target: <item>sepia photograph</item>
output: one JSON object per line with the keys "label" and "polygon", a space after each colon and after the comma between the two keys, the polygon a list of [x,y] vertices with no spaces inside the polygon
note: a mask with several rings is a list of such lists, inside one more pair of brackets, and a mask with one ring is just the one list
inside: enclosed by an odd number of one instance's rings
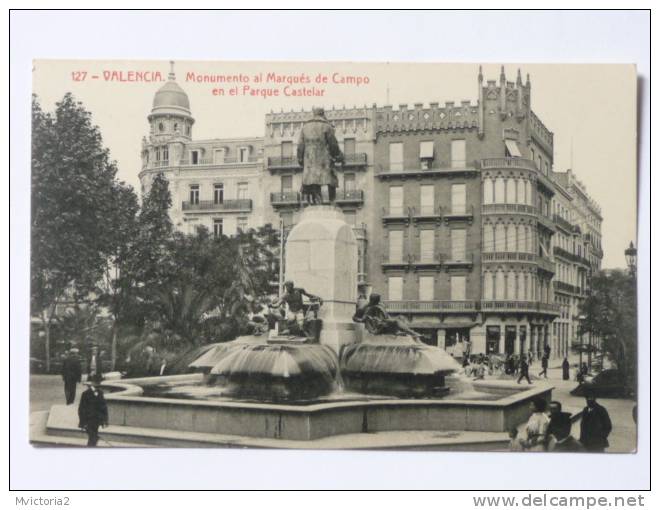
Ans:
{"label": "sepia photograph", "polygon": [[36,448],[239,448],[324,450],[459,451],[536,454],[637,452],[637,189],[638,72],[634,64],[544,64],[533,62],[318,62],[191,60],[66,60],[35,58],[32,64],[29,376],[29,441]]}

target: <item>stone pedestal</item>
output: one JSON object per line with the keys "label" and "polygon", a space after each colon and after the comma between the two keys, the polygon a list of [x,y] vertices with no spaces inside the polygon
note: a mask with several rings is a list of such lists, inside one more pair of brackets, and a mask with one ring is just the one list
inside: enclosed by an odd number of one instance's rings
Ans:
{"label": "stone pedestal", "polygon": [[357,243],[351,226],[346,223],[341,212],[333,206],[308,206],[303,212],[299,221],[289,234],[286,243],[286,280],[292,280],[296,287],[301,287],[310,293],[320,296],[324,302],[318,314],[323,321],[320,343],[329,346],[338,353],[342,345],[355,342],[357,338],[356,324],[352,322],[357,294],[357,270],[358,260]]}

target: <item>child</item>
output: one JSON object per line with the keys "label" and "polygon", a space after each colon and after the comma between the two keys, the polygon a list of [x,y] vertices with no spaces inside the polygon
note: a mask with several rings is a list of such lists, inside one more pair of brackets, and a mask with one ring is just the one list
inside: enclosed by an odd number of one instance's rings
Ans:
{"label": "child", "polygon": [[509,446],[510,451],[524,451],[523,441],[518,437],[518,429],[514,427],[514,428],[510,429],[509,434],[510,441]]}

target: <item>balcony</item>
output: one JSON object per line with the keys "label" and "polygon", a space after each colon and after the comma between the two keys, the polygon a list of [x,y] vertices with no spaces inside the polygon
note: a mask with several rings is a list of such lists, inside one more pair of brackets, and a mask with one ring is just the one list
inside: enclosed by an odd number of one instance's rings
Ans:
{"label": "balcony", "polygon": [[268,157],[267,164],[268,170],[272,173],[279,171],[301,171],[302,167],[299,165],[297,157],[291,156],[281,156],[279,157]]}
{"label": "balcony", "polygon": [[456,258],[449,256],[442,255],[443,264],[447,269],[452,268],[469,268],[473,266],[474,253],[470,253],[470,254],[463,258]]}
{"label": "balcony", "polygon": [[579,295],[583,294],[579,287],[560,281],[556,280],[553,282],[553,286],[556,292],[561,292]]}
{"label": "balcony", "polygon": [[271,205],[276,208],[289,207],[298,207],[301,201],[301,197],[299,192],[291,191],[285,191],[281,192],[270,193],[270,197]]}
{"label": "balcony", "polygon": [[208,158],[198,158],[196,163],[188,159],[182,159],[180,162],[180,166],[204,167],[243,164],[247,164],[260,162],[262,158],[261,156],[253,155],[241,160],[237,157],[227,157],[216,160],[212,157]]}
{"label": "balcony", "polygon": [[481,302],[480,310],[486,312],[532,313],[536,313],[548,315],[559,315],[560,311],[559,305],[552,303],[543,303],[535,301],[510,301],[506,300],[486,301],[485,300]]}
{"label": "balcony", "polygon": [[469,225],[472,223],[474,215],[474,208],[471,204],[469,207],[459,208],[452,209],[445,212],[443,209],[442,215],[445,222],[447,224],[452,221],[467,221]]}
{"label": "balcony", "polygon": [[551,274],[555,274],[555,262],[547,258],[538,256],[536,260],[539,269]]}
{"label": "balcony", "polygon": [[339,205],[359,205],[363,204],[364,200],[364,194],[363,190],[338,190],[336,193],[336,203]]}
{"label": "balcony", "polygon": [[454,167],[432,168],[424,169],[420,168],[414,169],[409,168],[403,169],[384,167],[380,166],[375,174],[379,179],[384,180],[391,178],[406,178],[415,177],[419,178],[426,177],[436,177],[462,175],[470,176],[475,175],[480,171],[473,167],[464,166],[453,168]]}
{"label": "balcony", "polygon": [[366,240],[367,238],[367,226],[365,223],[361,223],[361,224],[353,226],[352,228],[355,236],[357,240]]}
{"label": "balcony", "polygon": [[525,262],[536,263],[538,256],[532,253],[520,252],[484,252],[482,255],[482,262]]}
{"label": "balcony", "polygon": [[342,166],[338,167],[339,169],[344,168],[358,169],[362,168],[366,168],[367,164],[367,153],[355,153],[353,154],[344,154],[344,161]]}
{"label": "balcony", "polygon": [[523,214],[536,215],[537,211],[536,207],[524,204],[484,204],[482,207],[482,214]]}
{"label": "balcony", "polygon": [[555,191],[553,182],[538,169],[533,161],[524,158],[511,157],[507,158],[489,158],[481,160],[481,170],[494,169],[522,169],[535,172],[539,185],[552,195]]}
{"label": "balcony", "polygon": [[411,211],[412,218],[415,223],[430,221],[440,222],[442,218],[442,207],[420,207],[419,210],[413,207]]}
{"label": "balcony", "polygon": [[410,257],[410,264],[415,270],[426,269],[438,269],[442,266],[443,262],[443,258],[442,254],[435,254],[432,256],[427,255],[423,256],[416,255]]}
{"label": "balcony", "polygon": [[412,259],[412,255],[402,255],[399,257],[392,257],[388,254],[384,254],[382,257],[381,267],[382,265],[383,270],[394,269],[402,269],[407,271],[411,265]]}
{"label": "balcony", "polygon": [[384,305],[387,311],[391,313],[423,314],[434,313],[447,313],[476,312],[478,302],[472,301],[448,301],[434,300],[430,301],[412,300],[404,301],[385,301]]}
{"label": "balcony", "polygon": [[382,208],[382,220],[383,224],[394,223],[399,223],[410,224],[411,212],[410,208],[405,207],[401,206],[403,207]]}
{"label": "balcony", "polygon": [[553,235],[556,231],[556,227],[553,220],[552,219],[541,214],[537,215],[537,221],[539,226],[544,228]]}
{"label": "balcony", "polygon": [[210,200],[205,200],[194,202],[186,201],[182,202],[182,211],[211,211],[234,212],[250,212],[252,209],[252,199],[233,199],[231,200],[225,200],[221,202],[217,202]]}
{"label": "balcony", "polygon": [[573,225],[568,221],[562,217],[554,213],[553,218],[553,219],[556,225],[563,229],[567,234],[572,234],[573,232]]}

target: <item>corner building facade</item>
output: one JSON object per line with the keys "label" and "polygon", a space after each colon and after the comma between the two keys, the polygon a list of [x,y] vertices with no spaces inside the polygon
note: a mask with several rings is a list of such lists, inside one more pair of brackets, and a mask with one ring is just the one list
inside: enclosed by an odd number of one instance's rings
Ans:
{"label": "corner building facade", "polygon": [[503,68],[498,81],[484,81],[480,70],[478,77],[478,103],[469,102],[437,104],[378,108],[376,115],[374,162],[375,168],[375,192],[381,204],[380,217],[373,225],[372,252],[383,256],[370,258],[369,272],[374,290],[384,296],[389,312],[406,316],[414,328],[424,332],[431,342],[459,355],[467,349],[472,353],[533,353],[539,356],[550,341],[552,321],[559,315],[552,284],[555,269],[550,242],[556,230],[550,205],[556,190],[550,176],[553,160],[553,136],[530,109],[531,85],[528,78],[524,85],[519,71],[516,82],[507,82]]}

